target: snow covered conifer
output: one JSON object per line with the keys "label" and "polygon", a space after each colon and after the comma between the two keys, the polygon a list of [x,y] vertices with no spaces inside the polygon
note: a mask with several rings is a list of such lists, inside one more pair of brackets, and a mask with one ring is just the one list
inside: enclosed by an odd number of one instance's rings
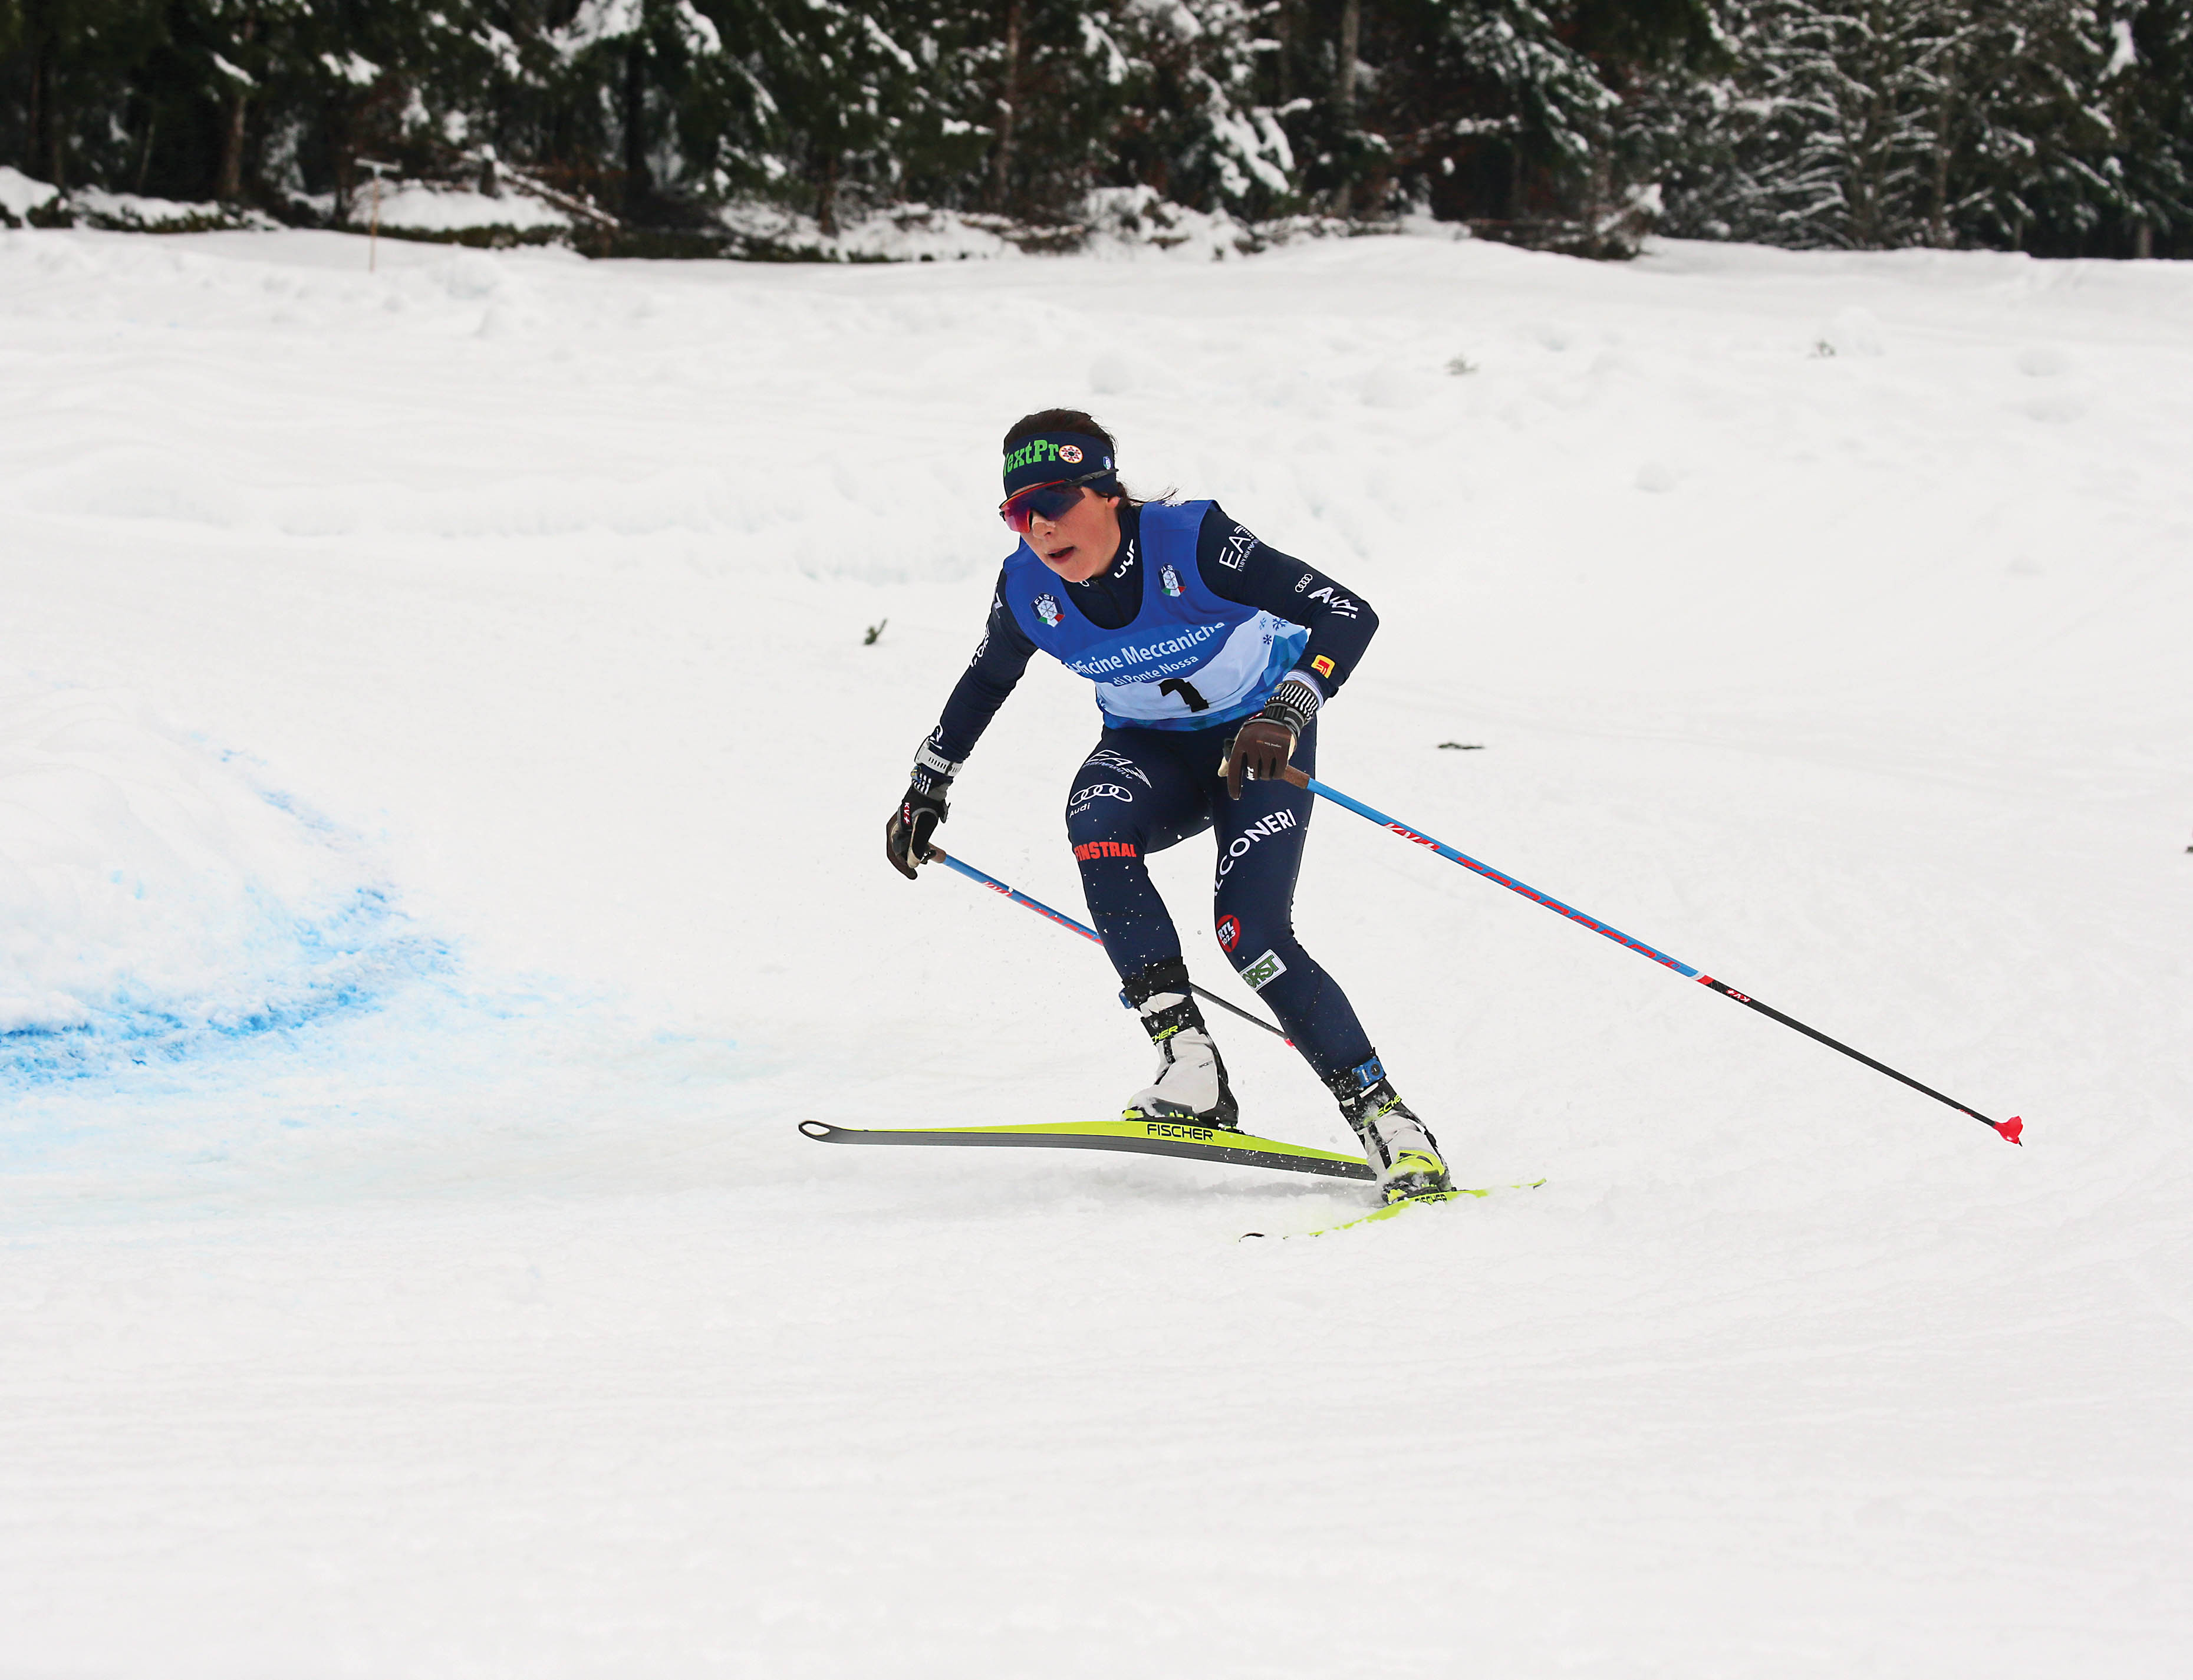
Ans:
{"label": "snow covered conifer", "polygon": [[887,0],[809,0],[804,5],[770,9],[760,29],[768,90],[784,125],[783,151],[770,172],[783,188],[800,185],[826,237],[837,232],[841,197],[848,187],[891,197],[905,175],[898,144],[908,129],[908,114],[928,100],[925,66],[900,37],[908,17]]}
{"label": "snow covered conifer", "polygon": [[2187,95],[2193,24],[2183,5],[2127,0],[1728,0],[1721,21],[1736,65],[1731,75],[1672,91],[1688,107],[1687,146],[1672,169],[1668,222],[1673,231],[1796,245],[1875,249],[1910,244],[2010,246],[2058,255],[2109,249],[2122,255],[2193,231],[2193,102]]}
{"label": "snow covered conifer", "polygon": [[130,134],[119,117],[113,90],[154,52],[168,31],[158,0],[4,0],[0,15],[0,156],[62,188],[107,178],[129,166]]}
{"label": "snow covered conifer", "polygon": [[[1954,149],[1956,89],[1976,31],[1968,8],[1956,0],[1742,0],[1728,14],[1741,58],[1732,94],[1712,116],[1725,132],[1730,173],[1712,191],[1711,221],[1736,237],[1801,247],[1881,249],[1944,239],[1947,161]],[[1698,205],[1679,209],[1678,223],[1699,220]]]}
{"label": "snow covered conifer", "polygon": [[[1617,9],[1573,0],[1437,0],[1429,5],[1364,4],[1351,109],[1337,90],[1305,111],[1288,106],[1307,187],[1358,209],[1415,203],[1525,242],[1612,254],[1627,249],[1668,143],[1645,144],[1646,121],[1665,122],[1667,107],[1632,108],[1631,92],[1654,68],[1670,77],[1713,48],[1713,21],[1702,0],[1665,0]],[[1330,61],[1345,56],[1335,43]]]}
{"label": "snow covered conifer", "polygon": [[1170,5],[1134,8],[1124,18],[1135,71],[1114,166],[1114,180],[1125,174],[1179,202],[1203,208],[1266,215],[1290,205],[1299,186],[1295,153],[1276,100],[1277,81],[1265,65],[1276,43],[1258,35],[1257,25],[1274,7],[1252,9],[1240,0],[1174,0]]}
{"label": "snow covered conifer", "polygon": [[2142,0],[1987,0],[1975,6],[1975,74],[1961,172],[1965,195],[1955,211],[1970,243],[2011,245],[2049,255],[2105,249],[2130,255],[2159,228],[2167,234],[2193,231],[2189,209],[2189,162],[2193,162],[2193,105],[2189,105],[2188,58],[2193,55],[2193,17],[2182,4],[2144,3]]}

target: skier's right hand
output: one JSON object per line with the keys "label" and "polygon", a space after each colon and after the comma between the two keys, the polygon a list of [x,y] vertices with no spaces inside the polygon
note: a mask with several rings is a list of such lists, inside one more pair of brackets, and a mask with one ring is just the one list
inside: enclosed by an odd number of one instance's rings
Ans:
{"label": "skier's right hand", "polygon": [[919,865],[926,860],[930,843],[935,831],[948,815],[943,784],[929,791],[912,785],[886,826],[886,855],[890,864],[909,880],[917,879]]}

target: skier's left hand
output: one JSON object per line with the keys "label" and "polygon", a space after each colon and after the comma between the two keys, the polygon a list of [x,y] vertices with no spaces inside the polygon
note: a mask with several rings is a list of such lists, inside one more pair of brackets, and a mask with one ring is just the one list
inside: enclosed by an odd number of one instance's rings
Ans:
{"label": "skier's left hand", "polygon": [[1284,775],[1297,740],[1320,705],[1320,695],[1305,682],[1291,677],[1283,682],[1260,712],[1242,725],[1228,747],[1223,767],[1229,797],[1239,800],[1245,774],[1251,780],[1279,780]]}
{"label": "skier's left hand", "polygon": [[1287,767],[1297,738],[1295,731],[1285,723],[1260,715],[1245,722],[1234,737],[1228,753],[1224,768],[1229,798],[1240,799],[1245,774],[1250,780],[1277,780]]}

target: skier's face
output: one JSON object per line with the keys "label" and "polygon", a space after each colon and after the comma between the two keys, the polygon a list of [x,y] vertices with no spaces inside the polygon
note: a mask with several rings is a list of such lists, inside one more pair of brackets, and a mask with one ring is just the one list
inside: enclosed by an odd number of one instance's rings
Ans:
{"label": "skier's face", "polygon": [[1079,500],[1055,519],[1034,517],[1026,534],[1026,541],[1039,559],[1062,580],[1074,583],[1087,582],[1110,565],[1119,544],[1119,496],[1102,496],[1083,486]]}

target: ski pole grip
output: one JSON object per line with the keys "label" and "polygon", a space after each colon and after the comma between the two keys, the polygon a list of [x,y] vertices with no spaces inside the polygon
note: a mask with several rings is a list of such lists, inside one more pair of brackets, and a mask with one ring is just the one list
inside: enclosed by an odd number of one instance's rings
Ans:
{"label": "ski pole grip", "polygon": [[1282,772],[1280,779],[1295,786],[1307,791],[1309,787],[1310,779],[1306,772],[1290,763]]}

